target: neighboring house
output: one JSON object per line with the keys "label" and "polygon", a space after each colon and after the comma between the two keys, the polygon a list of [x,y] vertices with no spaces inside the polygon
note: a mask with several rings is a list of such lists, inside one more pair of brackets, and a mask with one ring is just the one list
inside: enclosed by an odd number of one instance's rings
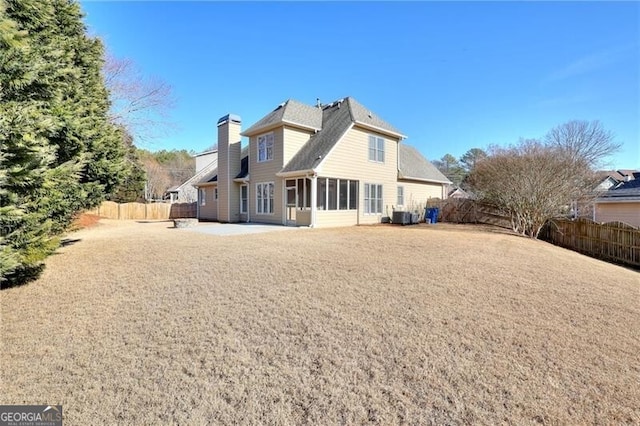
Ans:
{"label": "neighboring house", "polygon": [[193,176],[179,186],[175,186],[168,189],[165,196],[171,203],[182,202],[190,203],[191,202],[196,202],[198,198],[198,189],[192,185],[196,183],[200,182],[204,176],[213,170],[217,169],[217,164],[218,154],[217,150],[210,150],[195,155],[196,168],[194,176]]}
{"label": "neighboring house", "polygon": [[[221,222],[255,222],[318,227],[379,223],[395,209],[414,210],[422,207],[430,197],[446,198],[446,186],[452,183],[415,149],[402,143],[405,136],[352,98],[348,97],[326,105],[310,106],[290,99],[242,132],[240,117],[230,114],[218,120],[218,166],[194,185],[198,190],[198,218],[205,220],[217,220]],[[241,150],[241,135],[249,138],[248,146]]]}
{"label": "neighboring house", "polygon": [[448,194],[448,198],[450,198],[467,199],[472,198],[470,194],[462,189],[458,187],[456,187],[451,190],[450,190]]}
{"label": "neighboring house", "polygon": [[640,171],[625,175],[625,181],[624,181],[604,192],[595,202],[594,214],[593,220],[597,222],[611,222],[616,221],[623,222],[636,227],[640,227]]}
{"label": "neighboring house", "polygon": [[633,177],[633,171],[627,170],[621,170],[617,171],[613,170],[614,171],[600,171],[596,172],[599,184],[594,189],[599,192],[606,191],[622,182],[629,179]]}

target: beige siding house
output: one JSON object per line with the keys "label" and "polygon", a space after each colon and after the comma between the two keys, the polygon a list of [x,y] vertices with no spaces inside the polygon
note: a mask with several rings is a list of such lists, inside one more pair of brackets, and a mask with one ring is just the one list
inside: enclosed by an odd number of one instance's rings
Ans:
{"label": "beige siding house", "polygon": [[[395,210],[420,211],[429,198],[446,198],[446,188],[451,182],[414,148],[402,143],[405,136],[352,98],[348,97],[326,105],[310,106],[290,99],[242,132],[240,117],[231,114],[223,117],[218,121],[218,166],[195,185],[199,190],[199,219],[225,222],[255,222],[299,226],[321,227],[379,223]],[[241,150],[241,135],[249,139],[248,145]]]}
{"label": "beige siding house", "polygon": [[596,200],[594,210],[594,221],[603,223],[616,221],[640,228],[640,172],[635,172],[626,177],[624,182],[612,187]]}

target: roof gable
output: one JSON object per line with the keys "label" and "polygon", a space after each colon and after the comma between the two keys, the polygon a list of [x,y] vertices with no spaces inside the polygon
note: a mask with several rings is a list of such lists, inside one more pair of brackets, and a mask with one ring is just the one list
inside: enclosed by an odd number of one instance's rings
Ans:
{"label": "roof gable", "polygon": [[179,186],[175,188],[174,192],[180,190],[186,186],[195,184],[200,183],[204,180],[206,176],[210,174],[212,171],[216,171],[216,175],[217,173],[218,157],[219,156],[215,155],[211,162],[205,166],[198,172],[193,176]]}
{"label": "roof gable", "polygon": [[399,143],[398,177],[401,179],[418,180],[449,184],[453,183],[445,176],[415,148],[405,144]]}
{"label": "roof gable", "polygon": [[636,172],[629,175],[634,178],[626,182],[623,182],[601,194],[600,198],[612,201],[616,199],[623,199],[627,200],[631,199],[636,200],[634,199],[640,200],[640,172]]}
{"label": "roof gable", "polygon": [[282,169],[282,173],[311,170],[318,166],[344,134],[352,125],[351,115],[347,109],[338,104],[333,104],[326,107],[322,110],[323,115],[322,130],[313,135],[291,159],[286,166]]}
{"label": "roof gable", "polygon": [[322,112],[319,108],[301,103],[292,99],[289,99],[240,134],[244,136],[248,136],[281,124],[290,124],[313,130],[320,130],[322,126]]}
{"label": "roof gable", "polygon": [[311,137],[306,143],[292,158],[280,172],[285,173],[312,170],[319,166],[321,162],[325,159],[331,150],[347,131],[355,124],[400,138],[404,137],[398,130],[371,112],[350,96],[331,103],[322,107],[322,123],[321,130]]}
{"label": "roof gable", "polygon": [[382,131],[388,132],[401,138],[405,138],[405,136],[396,128],[382,119],[351,97],[347,97],[344,101],[348,104],[349,110],[351,114],[352,120],[354,123]]}

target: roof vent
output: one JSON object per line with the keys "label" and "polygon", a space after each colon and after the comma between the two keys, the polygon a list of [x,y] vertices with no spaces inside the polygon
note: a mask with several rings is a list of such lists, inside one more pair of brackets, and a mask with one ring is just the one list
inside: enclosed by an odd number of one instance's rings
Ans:
{"label": "roof vent", "polygon": [[368,117],[371,118],[372,118],[372,113],[370,110],[368,113]]}
{"label": "roof vent", "polygon": [[323,108],[322,107],[322,105],[320,101],[320,98],[316,98],[316,107],[319,109]]}

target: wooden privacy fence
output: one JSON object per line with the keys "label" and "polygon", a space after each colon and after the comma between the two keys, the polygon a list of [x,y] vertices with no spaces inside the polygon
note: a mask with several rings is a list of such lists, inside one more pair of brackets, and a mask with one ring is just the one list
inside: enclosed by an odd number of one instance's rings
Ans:
{"label": "wooden privacy fence", "polygon": [[97,208],[89,212],[108,219],[131,220],[164,220],[180,218],[195,218],[197,214],[197,203],[151,203],[147,204],[143,203],[123,203],[121,204],[109,201],[105,201]]}
{"label": "wooden privacy fence", "polygon": [[497,208],[490,204],[470,199],[451,198],[444,200],[431,200],[427,202],[427,207],[438,207],[440,210],[439,220],[444,222],[457,223],[490,224],[511,229],[511,222],[509,218],[501,214]]}
{"label": "wooden privacy fence", "polygon": [[635,267],[640,267],[640,229],[631,226],[620,222],[615,222],[600,224],[587,219],[570,220],[566,219],[555,219],[548,222],[541,231],[540,238],[559,246],[567,248],[590,256],[613,262]]}

